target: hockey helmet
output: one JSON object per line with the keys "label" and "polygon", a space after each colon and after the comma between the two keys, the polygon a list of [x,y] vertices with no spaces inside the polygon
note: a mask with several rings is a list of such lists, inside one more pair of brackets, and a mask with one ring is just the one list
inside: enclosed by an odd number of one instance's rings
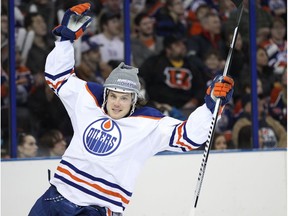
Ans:
{"label": "hockey helmet", "polygon": [[140,84],[138,76],[138,69],[134,67],[127,65],[125,65],[122,61],[110,74],[106,80],[104,84],[104,88],[107,88],[111,90],[122,92],[126,92],[139,94],[140,90]]}
{"label": "hockey helmet", "polygon": [[113,70],[105,81],[104,85],[104,101],[102,107],[104,108],[105,105],[107,101],[106,102],[106,97],[108,93],[109,90],[126,93],[132,93],[133,97],[132,110],[131,108],[130,116],[134,111],[136,102],[139,95],[141,86],[139,80],[137,73],[138,75],[138,68],[136,68],[132,66],[126,65],[122,62]]}

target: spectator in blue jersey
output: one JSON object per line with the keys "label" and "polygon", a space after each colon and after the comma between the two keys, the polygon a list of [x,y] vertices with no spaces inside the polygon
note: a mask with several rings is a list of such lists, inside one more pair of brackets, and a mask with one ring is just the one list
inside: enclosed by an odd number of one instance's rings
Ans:
{"label": "spectator in blue jersey", "polygon": [[55,47],[47,58],[45,69],[45,78],[49,86],[62,101],[71,119],[74,131],[72,139],[60,162],[54,175],[50,181],[51,186],[36,202],[28,216],[45,216],[52,215],[71,216],[82,215],[105,216],[112,215],[122,216],[132,196],[137,177],[148,159],[159,152],[167,150],[171,151],[184,152],[199,148],[207,138],[215,107],[215,98],[222,97],[222,106],[228,103],[233,93],[233,79],[226,76],[221,76],[215,79],[209,87],[205,97],[205,103],[188,116],[187,121],[183,121],[164,115],[158,110],[144,105],[145,101],[140,93],[140,85],[137,68],[121,63],[114,69],[106,80],[103,86],[92,82],[87,82],[78,78],[74,73],[73,68],[75,63],[73,43],[85,30],[93,18],[84,14],[90,7],[90,3],[84,3],[73,7],[67,10],[60,26],[56,27],[53,32],[61,38],[56,42]]}

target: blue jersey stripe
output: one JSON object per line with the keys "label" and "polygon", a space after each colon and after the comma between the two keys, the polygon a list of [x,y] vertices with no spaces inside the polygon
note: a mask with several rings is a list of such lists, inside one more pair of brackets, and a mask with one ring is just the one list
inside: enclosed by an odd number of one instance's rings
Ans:
{"label": "blue jersey stripe", "polygon": [[177,127],[181,124],[176,124],[178,125],[175,125],[174,129],[170,138],[169,145],[169,146],[174,147],[181,148],[182,151],[185,152],[187,151],[185,147],[182,147],[177,145],[173,145],[173,143],[175,136],[176,131]]}
{"label": "blue jersey stripe", "polygon": [[198,144],[189,139],[187,135],[186,124],[186,122],[185,122],[183,127],[184,131],[183,135],[183,139],[187,142],[193,146],[198,147],[199,147],[203,144]]}
{"label": "blue jersey stripe", "polygon": [[120,190],[128,196],[131,197],[132,195],[132,193],[126,190],[120,186],[114,183],[112,183],[104,179],[98,178],[91,175],[76,168],[75,166],[68,162],[64,160],[61,160],[60,163],[67,166],[73,170],[77,173],[81,175],[94,181],[97,181],[102,183],[110,187],[112,187]]}
{"label": "blue jersey stripe", "polygon": [[70,72],[74,69],[70,69],[66,71],[58,74],[56,75],[52,75],[45,72],[45,76],[52,80],[55,80],[70,73],[72,73]]}
{"label": "blue jersey stripe", "polygon": [[68,81],[66,80],[64,81],[63,81],[59,87],[57,89],[57,95],[63,85]]}
{"label": "blue jersey stripe", "polygon": [[55,173],[54,176],[56,178],[77,189],[85,193],[95,197],[99,199],[103,200],[112,204],[123,208],[123,211],[125,208],[125,206],[124,208],[121,202],[119,202],[115,201],[107,198],[107,197],[101,195],[89,190],[88,189],[77,184]]}

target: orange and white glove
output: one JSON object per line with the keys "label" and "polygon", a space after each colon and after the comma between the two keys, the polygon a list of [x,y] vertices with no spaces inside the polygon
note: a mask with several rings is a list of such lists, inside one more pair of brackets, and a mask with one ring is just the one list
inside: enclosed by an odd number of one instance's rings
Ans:
{"label": "orange and white glove", "polygon": [[79,4],[75,6],[72,7],[66,11],[64,15],[60,25],[56,26],[52,31],[53,34],[61,37],[60,41],[70,40],[72,42],[80,37],[84,32],[89,25],[91,23],[92,19],[90,16],[86,15],[90,8],[90,4],[89,3],[85,3],[83,4]]}
{"label": "orange and white glove", "polygon": [[234,90],[234,81],[231,77],[227,76],[217,75],[219,76],[216,76],[209,86],[206,92],[205,101],[206,105],[213,114],[214,111],[217,98],[221,98],[221,104],[220,104],[222,107],[228,103],[232,97]]}

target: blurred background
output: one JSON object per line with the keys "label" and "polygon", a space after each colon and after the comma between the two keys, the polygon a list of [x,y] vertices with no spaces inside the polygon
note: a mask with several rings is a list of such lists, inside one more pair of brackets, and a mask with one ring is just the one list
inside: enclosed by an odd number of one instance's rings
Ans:
{"label": "blurred background", "polygon": [[[196,108],[203,104],[206,88],[216,75],[222,74],[239,14],[239,10],[231,0],[137,0],[124,1],[120,0],[96,0],[92,1],[68,0],[16,0],[12,1],[1,0],[1,159],[21,158],[60,157],[66,149],[73,134],[70,120],[61,102],[44,81],[45,59],[54,46],[55,37],[51,32],[54,27],[58,25],[67,9],[77,4],[87,2],[91,4],[90,14],[94,19],[84,35],[74,43],[76,60],[75,71],[79,78],[103,84],[109,74],[121,61],[139,68],[142,87],[141,93],[149,100],[148,105],[155,107],[166,115],[183,120]],[[250,150],[257,149],[275,149],[287,147],[287,0],[259,0],[253,1],[243,0],[244,9],[230,67],[228,74],[234,78],[235,84],[233,99],[224,109],[216,128],[212,146],[212,150],[225,151],[232,149]]]}

